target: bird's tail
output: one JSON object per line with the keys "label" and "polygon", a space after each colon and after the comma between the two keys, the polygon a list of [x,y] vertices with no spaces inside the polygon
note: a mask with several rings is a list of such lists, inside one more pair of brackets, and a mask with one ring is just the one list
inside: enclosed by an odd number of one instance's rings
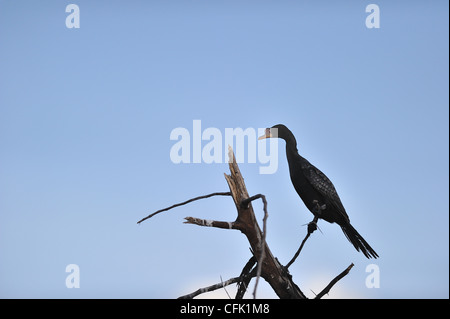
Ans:
{"label": "bird's tail", "polygon": [[348,224],[347,224],[343,226],[341,224],[341,227],[348,240],[353,244],[357,251],[361,251],[367,258],[375,258],[379,257],[378,255],[373,249],[366,241],[349,222]]}

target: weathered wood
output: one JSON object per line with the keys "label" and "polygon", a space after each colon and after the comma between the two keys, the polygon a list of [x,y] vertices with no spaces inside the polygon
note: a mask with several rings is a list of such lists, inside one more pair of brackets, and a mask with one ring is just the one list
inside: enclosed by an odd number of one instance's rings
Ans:
{"label": "weathered wood", "polygon": [[261,267],[261,277],[265,279],[280,298],[285,299],[305,299],[306,297],[292,280],[291,276],[283,269],[283,267],[273,255],[270,250],[266,242],[264,242],[264,248],[262,249],[263,234],[257,222],[251,203],[246,207],[242,207],[241,202],[249,197],[244,181],[231,148],[229,148],[229,166],[231,174],[225,176],[238,212],[238,216],[234,224],[234,228],[240,230],[247,238],[257,261],[260,260],[262,251],[264,251],[263,261]]}
{"label": "weathered wood", "polygon": [[[242,298],[246,290],[250,279],[256,277],[255,289],[253,294],[255,298],[255,294],[259,277],[263,278],[267,281],[279,298],[288,299],[306,299],[306,297],[299,288],[292,280],[292,276],[288,273],[288,268],[294,261],[313,229],[309,229],[311,224],[315,224],[316,220],[310,223],[307,234],[295,256],[287,266],[282,266],[273,255],[270,250],[265,239],[267,212],[267,203],[264,195],[258,194],[250,197],[248,193],[242,176],[236,161],[233,151],[229,147],[229,163],[230,175],[224,174],[231,192],[218,192],[196,197],[157,211],[138,221],[138,224],[160,213],[198,200],[216,196],[232,196],[234,202],[238,213],[236,220],[232,222],[224,221],[219,221],[189,217],[185,218],[185,223],[209,227],[240,230],[247,238],[254,256],[250,260],[244,268],[241,276],[227,280],[218,284],[199,289],[193,293],[180,297],[183,298],[192,298],[202,293],[222,288],[232,283],[238,283],[244,285],[238,289],[237,297]],[[263,232],[260,228],[255,216],[251,203],[251,201],[260,198],[263,200],[264,206]],[[328,293],[331,288],[341,279],[348,274],[353,265],[352,264],[334,279],[315,298],[319,298]],[[250,271],[256,261],[258,267]]]}

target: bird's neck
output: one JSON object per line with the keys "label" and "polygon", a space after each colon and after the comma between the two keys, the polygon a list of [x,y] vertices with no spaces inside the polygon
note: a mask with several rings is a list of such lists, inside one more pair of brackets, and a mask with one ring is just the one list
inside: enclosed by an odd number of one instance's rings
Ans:
{"label": "bird's neck", "polygon": [[296,152],[298,152],[297,147],[297,143],[295,137],[292,135],[285,138],[284,137],[286,144],[286,150],[290,149]]}
{"label": "bird's neck", "polygon": [[294,156],[298,156],[299,155],[296,142],[294,139],[294,141],[288,142],[286,144],[286,152],[288,159]]}

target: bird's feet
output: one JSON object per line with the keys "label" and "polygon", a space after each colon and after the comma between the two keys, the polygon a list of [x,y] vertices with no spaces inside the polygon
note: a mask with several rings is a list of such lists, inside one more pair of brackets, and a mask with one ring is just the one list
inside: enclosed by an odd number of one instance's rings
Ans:
{"label": "bird's feet", "polygon": [[313,200],[313,206],[314,204],[313,211],[314,215],[321,217],[319,216],[323,213],[321,212],[327,208],[326,204],[322,204],[321,206],[318,200]]}

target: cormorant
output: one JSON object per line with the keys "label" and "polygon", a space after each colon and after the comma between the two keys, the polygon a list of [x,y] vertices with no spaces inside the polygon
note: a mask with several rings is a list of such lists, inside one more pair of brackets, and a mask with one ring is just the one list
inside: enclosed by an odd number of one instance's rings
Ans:
{"label": "cormorant", "polygon": [[342,229],[347,238],[353,245],[357,251],[361,251],[367,258],[377,258],[378,255],[360,234],[356,230],[350,223],[350,220],[332,183],[327,176],[298,153],[297,144],[295,137],[287,127],[281,124],[279,124],[265,130],[265,134],[258,139],[273,138],[280,138],[286,141],[286,152],[291,180],[295,189],[307,207],[315,216],[314,221],[320,218],[332,223],[337,223]]}

